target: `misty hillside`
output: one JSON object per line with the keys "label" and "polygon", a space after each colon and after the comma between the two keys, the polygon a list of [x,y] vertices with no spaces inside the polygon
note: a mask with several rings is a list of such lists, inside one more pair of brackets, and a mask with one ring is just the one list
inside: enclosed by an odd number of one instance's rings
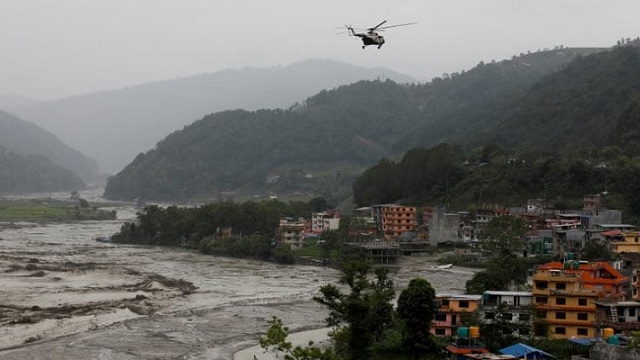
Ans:
{"label": "misty hillside", "polygon": [[80,190],[86,186],[84,182],[76,175],[71,171],[59,165],[55,164],[48,158],[40,154],[20,155],[9,151],[0,145],[0,193],[14,193],[68,191]]}
{"label": "misty hillside", "polygon": [[169,134],[213,112],[230,109],[287,108],[322,90],[366,79],[390,79],[402,83],[415,81],[409,77],[383,68],[370,69],[330,60],[309,60],[287,66],[270,68],[244,68],[138,85],[118,90],[105,91],[27,106],[13,107],[11,111],[25,119],[33,122],[53,133],[66,143],[97,160],[102,172],[114,173],[120,170],[140,153],[148,150]]}
{"label": "misty hillside", "polygon": [[37,100],[14,94],[5,94],[0,96],[0,109],[8,109],[17,107],[34,106],[40,102]]}
{"label": "misty hillside", "polygon": [[40,155],[47,158],[56,164],[70,170],[85,181],[89,181],[96,178],[98,174],[97,166],[95,162],[60,141],[57,137],[33,124],[4,111],[0,110],[0,145],[5,150],[20,156],[35,155]]}
{"label": "misty hillside", "polygon": [[[385,157],[397,158],[412,147],[428,147],[446,141],[468,147],[485,142],[503,142],[507,144],[561,144],[557,148],[566,146],[566,133],[556,132],[556,128],[564,128],[567,118],[550,111],[540,126],[528,132],[523,132],[518,111],[534,114],[547,111],[545,103],[535,103],[531,95],[540,90],[539,97],[560,98],[556,92],[581,86],[572,93],[604,95],[604,90],[587,85],[590,81],[573,78],[587,76],[608,79],[614,83],[625,78],[638,79],[632,62],[619,60],[626,57],[632,59],[638,56],[636,48],[621,48],[608,51],[601,49],[563,49],[522,55],[506,61],[479,65],[468,71],[437,79],[427,84],[400,85],[389,81],[366,81],[318,93],[299,106],[286,110],[232,111],[212,114],[166,138],[153,150],[139,156],[121,172],[109,180],[105,195],[114,198],[185,199],[193,198],[214,199],[227,195],[242,196],[275,194],[321,195],[335,201],[349,193],[353,181],[364,169]],[[632,107],[633,85],[627,91],[614,93],[625,97],[615,101]],[[568,103],[576,112],[583,111],[584,103]],[[599,126],[607,128],[610,118],[603,118]],[[550,87],[544,85],[556,81],[558,85]],[[591,132],[588,136],[598,136],[598,132]],[[606,84],[593,83],[598,87]]]}

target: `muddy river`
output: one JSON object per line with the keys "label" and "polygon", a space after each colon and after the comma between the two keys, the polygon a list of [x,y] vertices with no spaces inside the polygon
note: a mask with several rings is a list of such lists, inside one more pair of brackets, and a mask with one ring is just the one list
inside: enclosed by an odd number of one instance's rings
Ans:
{"label": "muddy river", "polygon": [[[94,238],[115,233],[124,222],[133,220],[135,214],[132,206],[117,207],[118,221],[91,221],[68,224],[0,224],[0,359],[58,359],[62,360],[109,359],[233,359],[236,352],[255,346],[266,331],[268,320],[273,316],[279,316],[293,333],[323,328],[326,311],[311,299],[322,285],[337,282],[338,272],[330,268],[297,265],[287,266],[247,260],[214,257],[179,249],[122,245],[96,242]],[[430,281],[438,293],[463,293],[465,282],[474,274],[470,269],[434,270],[433,258],[420,256],[402,257],[400,269],[393,276],[396,285],[401,291],[413,277],[422,277]]]}

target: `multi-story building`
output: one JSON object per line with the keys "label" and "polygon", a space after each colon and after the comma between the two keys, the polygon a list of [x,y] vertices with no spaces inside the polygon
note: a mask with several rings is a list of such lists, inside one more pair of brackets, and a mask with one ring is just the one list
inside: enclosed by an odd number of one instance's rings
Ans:
{"label": "multi-story building", "polygon": [[303,247],[303,243],[305,231],[306,223],[304,220],[281,219],[275,235],[276,241],[279,246],[288,246],[293,249],[299,249]]}
{"label": "multi-story building", "polygon": [[440,304],[431,327],[431,333],[436,336],[453,336],[458,328],[463,322],[465,314],[470,316],[478,309],[483,295],[461,295],[437,294],[436,301]]}
{"label": "multi-story building", "polygon": [[583,200],[583,211],[584,211],[590,214],[595,214],[598,210],[602,208],[602,195],[600,194],[596,194],[594,195],[584,195]]}
{"label": "multi-story building", "polygon": [[596,302],[596,323],[600,329],[609,328],[613,329],[615,333],[628,335],[632,331],[636,331],[640,329],[640,302],[630,301],[626,301],[624,302]]}
{"label": "multi-story building", "polygon": [[636,265],[631,271],[630,274],[630,290],[629,299],[635,301],[640,301],[640,271]]}
{"label": "multi-story building", "polygon": [[[428,237],[430,246],[435,247],[439,246],[440,244],[455,243],[461,241],[461,231],[462,215],[459,213],[446,213],[444,208],[440,207],[435,209],[429,227],[429,233]],[[468,236],[469,242],[473,237],[473,228],[469,227]]]}
{"label": "multi-story building", "polygon": [[386,205],[381,208],[382,232],[384,235],[385,239],[390,240],[396,239],[405,232],[415,231],[417,224],[417,211],[416,207],[393,204],[389,205]]}
{"label": "multi-story building", "polygon": [[[595,302],[601,300],[607,300],[612,301],[617,299],[624,300],[626,296],[625,290],[628,279],[606,262],[585,263],[571,260],[563,262],[552,262],[539,266],[533,277],[533,283],[532,294],[537,316],[536,323],[545,325],[548,335],[553,338],[586,337],[595,337],[597,330],[595,319]],[[539,327],[537,333],[543,332]]]}
{"label": "multi-story building", "polygon": [[503,331],[507,331],[515,336],[528,336],[531,332],[533,315],[532,298],[532,292],[500,291],[485,291],[482,296],[482,302],[479,310],[480,320],[487,324],[492,324],[501,326]]}
{"label": "multi-story building", "polygon": [[[615,253],[640,253],[640,231],[625,231],[611,230],[608,232],[604,232],[603,235],[607,237],[611,247],[611,251]],[[612,236],[608,236],[604,233],[608,233]]]}
{"label": "multi-story building", "polygon": [[329,210],[322,212],[315,212],[311,214],[311,232],[318,234],[322,233],[324,231],[333,230],[337,229],[339,223],[340,213],[335,210]]}
{"label": "multi-story building", "polygon": [[533,286],[532,291],[537,317],[534,322],[542,325],[534,327],[536,335],[547,335],[553,338],[569,338],[573,336],[584,337],[596,337],[595,316],[595,302],[599,299],[597,290],[580,287],[580,275],[576,273],[565,273],[560,270],[552,270],[538,270],[533,277]]}

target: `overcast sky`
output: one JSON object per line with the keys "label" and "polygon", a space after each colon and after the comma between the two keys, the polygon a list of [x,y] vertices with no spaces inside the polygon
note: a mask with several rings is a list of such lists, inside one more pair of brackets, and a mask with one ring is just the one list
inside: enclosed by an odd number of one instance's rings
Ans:
{"label": "overcast sky", "polygon": [[[410,75],[422,81],[447,73],[471,68],[480,61],[502,60],[516,54],[561,45],[573,47],[605,47],[614,45],[619,38],[640,36],[640,0],[372,0],[364,1],[330,0],[315,1],[299,0],[0,0],[0,95],[12,93],[39,99],[51,99],[108,89],[115,89],[147,82],[214,72],[230,68],[281,66],[307,59],[334,59],[368,67],[381,66]],[[337,33],[336,27],[346,24],[364,28],[375,25],[386,19],[389,25],[412,22],[417,25],[389,29],[384,33],[387,43],[379,50],[372,46],[362,51],[359,39]]]}

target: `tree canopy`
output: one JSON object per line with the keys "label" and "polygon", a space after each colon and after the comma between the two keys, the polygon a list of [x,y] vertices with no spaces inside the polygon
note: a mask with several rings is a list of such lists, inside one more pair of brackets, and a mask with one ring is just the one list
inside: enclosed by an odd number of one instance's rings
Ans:
{"label": "tree canopy", "polygon": [[[336,201],[348,198],[353,181],[364,169],[378,163],[377,169],[367,172],[368,177],[388,178],[394,165],[387,160],[401,157],[406,151],[406,161],[412,163],[428,154],[410,149],[435,146],[444,143],[455,144],[466,151],[492,143],[508,148],[527,147],[551,152],[589,151],[593,148],[615,147],[621,157],[634,157],[640,147],[635,125],[638,121],[638,69],[640,55],[634,42],[611,49],[562,49],[518,56],[512,59],[488,64],[483,63],[466,72],[448,75],[424,84],[399,85],[389,81],[367,81],[324,91],[288,109],[248,111],[238,110],[211,114],[164,139],[154,149],[142,154],[108,182],[104,195],[114,199],[166,199],[213,198],[231,193],[246,196],[273,193],[312,193]],[[419,168],[399,173],[387,186],[361,180],[358,203],[378,198],[443,196],[459,178],[459,168],[443,168],[438,180]],[[406,181],[427,185],[407,195]],[[446,156],[442,164],[452,164]],[[427,165],[433,159],[422,159]]]}

